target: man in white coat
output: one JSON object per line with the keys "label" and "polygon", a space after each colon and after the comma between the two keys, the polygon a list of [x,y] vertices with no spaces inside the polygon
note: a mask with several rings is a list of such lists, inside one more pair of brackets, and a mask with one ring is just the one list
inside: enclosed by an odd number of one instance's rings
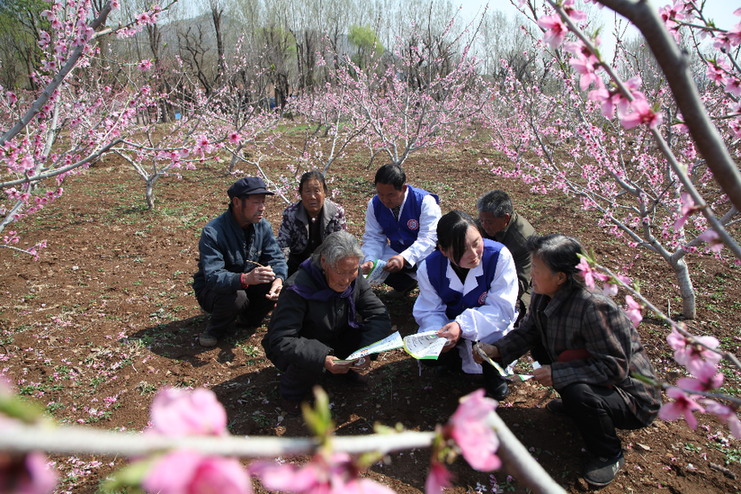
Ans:
{"label": "man in white coat", "polygon": [[385,164],[375,174],[375,185],[377,193],[368,203],[362,249],[364,254],[364,259],[361,268],[364,274],[368,273],[376,260],[385,261],[384,271],[389,272],[384,282],[400,293],[406,293],[416,286],[416,273],[417,265],[436,248],[436,226],[441,214],[438,196],[422,189],[406,184],[406,176],[402,168],[395,164]]}

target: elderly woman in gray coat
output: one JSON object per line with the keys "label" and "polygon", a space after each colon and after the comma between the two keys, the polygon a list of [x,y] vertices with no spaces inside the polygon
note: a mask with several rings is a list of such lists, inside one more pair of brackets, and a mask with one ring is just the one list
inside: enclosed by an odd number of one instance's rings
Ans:
{"label": "elderly woman in gray coat", "polygon": [[267,356],[281,372],[279,388],[283,405],[289,412],[296,411],[300,402],[325,373],[344,375],[351,384],[361,378],[355,371],[367,368],[371,362],[355,365],[339,361],[356,350],[384,338],[390,333],[391,325],[388,311],[363,277],[358,275],[363,255],[356,237],[345,231],[339,231],[328,236],[310,258],[301,263],[297,272],[288,279],[273,313],[268,331],[262,342]]}

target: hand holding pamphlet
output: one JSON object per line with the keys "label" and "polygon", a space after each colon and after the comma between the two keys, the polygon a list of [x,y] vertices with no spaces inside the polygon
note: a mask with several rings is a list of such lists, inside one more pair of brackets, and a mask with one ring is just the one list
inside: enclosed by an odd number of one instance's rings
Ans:
{"label": "hand holding pamphlet", "polygon": [[474,351],[478,353],[484,361],[496,369],[500,376],[507,378],[515,377],[521,381],[525,381],[535,377],[532,375],[507,373],[498,363],[491,359],[481,347],[476,342],[473,346]]}
{"label": "hand holding pamphlet", "polygon": [[368,274],[364,276],[371,286],[380,285],[384,282],[387,277],[389,272],[382,269],[387,265],[386,261],[376,259],[373,263],[372,267]]}

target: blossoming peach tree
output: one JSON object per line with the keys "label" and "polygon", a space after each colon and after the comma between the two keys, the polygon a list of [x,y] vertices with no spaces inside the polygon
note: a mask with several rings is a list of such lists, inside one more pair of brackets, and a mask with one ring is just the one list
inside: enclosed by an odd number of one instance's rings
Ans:
{"label": "blossoming peach tree", "polygon": [[[464,33],[456,34],[454,17],[439,35],[439,43],[426,42],[420,26],[412,26],[409,36],[397,39],[392,51],[394,63],[385,63],[381,58],[363,68],[348,59],[337,69],[335,87],[338,95],[337,102],[348,110],[349,120],[365,129],[360,137],[369,152],[370,162],[379,154],[390,162],[401,164],[413,153],[421,149],[441,148],[466,139],[470,134],[469,122],[477,115],[490,95],[489,86],[483,82],[479,69],[479,62],[471,53],[471,41],[462,41]],[[453,48],[459,46],[460,54],[453,53]]]}
{"label": "blossoming peach tree", "polygon": [[393,57],[377,57],[362,66],[354,62],[348,54],[329,47],[317,57],[317,67],[327,67],[327,60],[335,60],[338,64],[327,77],[328,81],[321,89],[295,96],[289,100],[286,111],[309,122],[309,126],[298,147],[284,141],[283,149],[275,149],[291,159],[288,168],[293,177],[280,177],[280,183],[288,184],[308,169],[317,168],[326,174],[351,143],[360,142],[368,149],[370,167],[377,157],[402,165],[410,155],[423,149],[439,149],[467,140],[473,132],[470,123],[492,93],[479,72],[479,61],[471,55],[472,36],[465,42],[463,38],[473,26],[469,24],[463,32],[456,32],[456,18],[452,18],[444,27],[436,44],[426,40],[424,30],[420,25],[410,25],[408,34],[397,38],[391,50]]}
{"label": "blossoming peach tree", "polygon": [[[264,176],[259,163],[263,148],[268,148],[275,135],[274,130],[280,118],[279,114],[261,106],[259,95],[264,93],[258,85],[261,74],[257,68],[251,71],[249,82],[233,83],[247,72],[250,62],[243,52],[240,44],[233,55],[222,63],[223,73],[221,79],[226,82],[207,91],[191,79],[180,58],[175,58],[169,66],[161,61],[142,60],[137,66],[140,83],[134,93],[140,95],[139,111],[153,113],[155,117],[139,124],[135,132],[128,132],[112,150],[132,166],[145,183],[145,199],[149,209],[155,208],[155,185],[159,179],[170,175],[180,179],[183,170],[190,170],[207,161],[219,160],[219,154],[230,156],[226,172],[233,174],[243,173],[241,165],[255,166]],[[162,107],[177,109],[178,118],[171,120],[172,115],[162,116]],[[161,80],[165,74],[171,76],[166,84]],[[187,97],[180,96],[187,91]]]}
{"label": "blossoming peach tree", "polygon": [[[543,30],[543,41],[553,56],[545,62],[555,75],[549,87],[517,79],[511,71],[488,109],[485,120],[492,131],[492,145],[512,160],[515,169],[493,167],[494,173],[522,178],[538,193],[557,191],[580,198],[583,208],[600,212],[598,225],[631,246],[661,257],[673,270],[681,292],[683,316],[692,320],[696,314],[695,291],[685,257],[705,245],[707,251],[717,255],[724,244],[741,260],[741,248],[728,230],[738,222],[738,205],[734,197],[737,184],[719,191],[719,174],[713,167],[720,166],[723,179],[738,177],[738,171],[724,143],[733,143],[739,136],[738,83],[740,75],[734,54],[739,46],[738,25],[729,32],[707,24],[694,2],[679,1],[661,11],[677,38],[686,30],[711,37],[717,52],[705,55],[710,83],[701,96],[681,93],[675,86],[694,85],[690,77],[673,85],[663,81],[659,66],[638,68],[631,63],[646,57],[645,53],[630,53],[627,43],[618,43],[613,61],[607,61],[601,52],[599,35],[586,35],[588,17],[570,0],[542,3],[553,10],[549,11],[530,1],[531,18]],[[629,14],[628,6],[640,4],[645,16],[656,18],[651,32],[665,32],[665,42],[677,46],[657,15],[644,2],[617,1],[604,3]],[[720,137],[709,153],[700,145],[706,134]],[[684,101],[698,99],[702,112]],[[671,13],[678,12],[683,24],[677,24]],[[699,53],[705,51],[696,38],[695,46]],[[693,129],[701,117],[705,120],[698,130]],[[732,147],[735,160],[741,158],[736,147]],[[642,82],[647,79],[660,82],[649,85]],[[701,113],[688,118],[690,110]],[[686,57],[677,63],[687,65]]]}
{"label": "blossoming peach tree", "polygon": [[44,54],[40,66],[30,75],[40,89],[36,92],[0,89],[0,127],[4,129],[0,137],[0,235],[0,246],[36,255],[46,242],[41,242],[29,248],[18,248],[20,239],[17,232],[9,229],[14,222],[37,211],[63,194],[62,183],[66,177],[86,168],[122,142],[122,132],[134,122],[145,95],[101,83],[96,91],[86,91],[90,82],[101,78],[101,71],[93,67],[93,61],[100,53],[99,39],[107,35],[132,36],[148,23],[156,22],[156,16],[162,9],[157,5],[128,23],[112,27],[106,25],[109,14],[119,6],[117,0],[106,2],[98,11],[91,0],[70,1],[49,1],[49,8],[41,13],[45,23],[39,32],[38,44]]}
{"label": "blossoming peach tree", "polygon": [[[585,13],[575,8],[574,0],[546,1],[552,10],[535,19],[543,31],[543,40],[552,50],[565,49],[554,53],[562,67],[560,80],[565,91],[555,96],[532,86],[525,91],[521,82],[509,77],[506,82],[514,117],[527,126],[501,125],[493,142],[517,164],[514,175],[523,177],[541,191],[556,189],[581,197],[584,207],[602,212],[602,222],[613,234],[626,236],[631,247],[641,245],[659,254],[677,270],[684,297],[691,284],[688,277],[677,269],[685,254],[704,241],[715,254],[725,245],[741,260],[738,243],[728,231],[738,212],[738,171],[725,145],[738,139],[741,120],[738,104],[740,77],[735,57],[741,44],[741,21],[730,30],[721,30],[706,19],[696,2],[679,0],[655,13],[646,3],[623,0],[599,0],[630,19],[641,18],[636,24],[643,30],[653,29],[651,47],[660,63],[674,56],[686,73],[687,59],[675,47],[685,28],[693,35],[694,46],[707,69],[710,85],[701,98],[687,72],[681,81],[668,76],[671,90],[660,84],[648,95],[641,90],[642,80],[637,74],[625,82],[614,68],[600,56],[598,36],[588,37],[578,23],[587,19]],[[664,387],[670,400],[662,406],[659,416],[667,421],[683,417],[691,428],[698,426],[693,412],[709,412],[728,426],[734,436],[741,439],[741,425],[737,413],[741,399],[718,392],[725,380],[719,365],[722,359],[741,370],[741,364],[734,354],[720,350],[718,339],[712,336],[696,336],[687,322],[676,322],[644,298],[625,273],[616,273],[600,265],[592,255],[583,257],[579,266],[588,287],[600,282],[606,295],[617,296],[619,285],[628,291],[625,310],[637,327],[646,308],[673,328],[666,340],[674,352],[674,358],[689,374],[675,384],[652,383]],[[716,53],[709,56],[697,40],[708,36]],[[662,129],[661,108],[668,114],[671,126]],[[566,140],[571,148],[567,157],[557,150]],[[694,303],[685,303],[685,316],[694,316]],[[533,107],[546,114],[535,117]],[[691,237],[686,224],[692,218]],[[666,44],[676,49],[662,52]],[[568,71],[563,55],[574,71]],[[566,41],[570,32],[577,40]],[[707,150],[707,141],[717,146]],[[531,13],[539,12],[531,2]],[[644,132],[627,132],[636,127]],[[741,17],[741,8],[733,13]]]}

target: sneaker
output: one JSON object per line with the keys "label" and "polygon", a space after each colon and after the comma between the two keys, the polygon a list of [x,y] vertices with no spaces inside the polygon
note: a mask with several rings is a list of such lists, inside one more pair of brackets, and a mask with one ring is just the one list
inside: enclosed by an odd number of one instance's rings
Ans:
{"label": "sneaker", "polygon": [[218,338],[212,334],[208,332],[204,332],[199,335],[198,340],[199,344],[204,347],[210,348],[216,346],[218,343]]}
{"label": "sneaker", "polygon": [[559,416],[567,416],[568,414],[562,400],[560,399],[554,399],[550,401],[550,402],[546,404],[546,409],[553,414]]}
{"label": "sneaker", "polygon": [[605,486],[613,481],[617,473],[624,465],[625,460],[622,451],[617,457],[612,459],[600,458],[591,459],[586,463],[583,478],[591,485],[601,487]]}

